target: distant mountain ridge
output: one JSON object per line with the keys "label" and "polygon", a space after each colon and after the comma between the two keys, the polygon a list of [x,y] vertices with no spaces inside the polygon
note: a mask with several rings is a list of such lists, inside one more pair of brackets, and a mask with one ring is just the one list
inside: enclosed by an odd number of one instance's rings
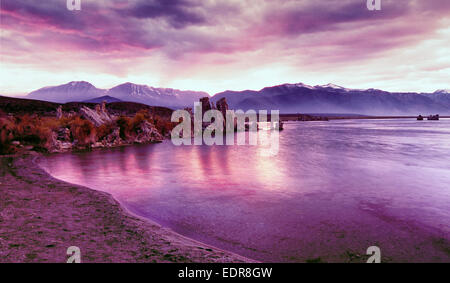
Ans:
{"label": "distant mountain ridge", "polygon": [[28,94],[26,98],[46,101],[59,103],[74,102],[79,102],[90,99],[106,95],[106,90],[96,88],[96,87],[88,82],[82,81],[77,82],[73,81],[63,85],[46,87],[39,89]]}
{"label": "distant mountain ridge", "polygon": [[376,115],[410,115],[439,113],[444,114],[450,114],[450,93],[445,90],[436,91],[435,93],[393,93],[376,89],[369,89],[365,90],[357,89],[350,89],[332,84],[317,86],[311,86],[301,83],[296,84],[284,84],[276,86],[264,88],[258,91],[251,90],[239,91],[227,91],[214,95],[211,99],[214,103],[225,96],[231,109],[253,110],[280,110],[280,113],[340,113]]}
{"label": "distant mountain ridge", "polygon": [[[312,86],[300,83],[266,87],[258,91],[253,90],[237,91],[227,91],[216,94],[210,100],[216,102],[223,97],[225,97],[231,109],[278,110],[282,113],[341,113],[375,115],[401,115],[434,114],[438,113],[446,115],[450,114],[450,90],[438,90],[433,93],[414,93],[400,92],[394,93],[376,89],[351,89],[333,84],[318,86]],[[110,89],[99,89],[88,82],[80,81],[57,86],[41,88],[28,94],[27,98],[60,103],[73,102],[87,102],[98,103],[104,100],[108,102],[123,101],[142,103],[148,105],[169,107],[174,109],[190,107],[202,97],[209,96],[207,92],[191,91],[185,91],[167,88],[158,88],[130,83],[121,84]]]}
{"label": "distant mountain ridge", "polygon": [[117,98],[106,95],[104,96],[99,97],[91,99],[89,99],[81,102],[90,103],[102,103],[104,100],[107,103],[118,102],[122,102],[122,100],[118,99]]}
{"label": "distant mountain ridge", "polygon": [[109,89],[99,89],[88,82],[82,81],[74,81],[63,85],[47,87],[29,93],[25,98],[60,103],[89,101],[90,102],[97,102],[103,97],[107,101],[115,102],[112,100],[134,102],[155,106],[176,107],[184,107],[192,105],[202,97],[210,95],[208,93],[195,91],[185,91],[167,88],[156,88],[145,85],[141,85],[130,83],[125,83]]}
{"label": "distant mountain ridge", "polygon": [[130,83],[124,83],[108,90],[107,95],[125,101],[130,101],[152,105],[178,107],[184,107],[191,106],[202,97],[209,96],[209,94],[205,92],[191,91],[185,91],[167,88],[156,88],[145,85],[141,85]]}

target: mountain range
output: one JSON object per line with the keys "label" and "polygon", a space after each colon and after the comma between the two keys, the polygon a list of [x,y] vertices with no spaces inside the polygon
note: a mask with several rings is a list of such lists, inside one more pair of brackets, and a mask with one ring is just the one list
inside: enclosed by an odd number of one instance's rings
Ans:
{"label": "mountain range", "polygon": [[[439,90],[433,93],[423,93],[389,92],[376,89],[350,89],[332,84],[317,86],[311,86],[301,83],[295,84],[285,84],[264,88],[258,91],[251,90],[239,91],[227,91],[216,94],[210,100],[216,102],[225,96],[231,109],[280,110],[280,113],[341,113],[375,115],[410,115],[439,113],[449,115],[450,111],[450,90]],[[178,109],[176,108],[192,107],[194,102],[205,96],[210,96],[206,92],[190,91],[184,91],[167,88],[158,88],[130,83],[125,83],[109,89],[99,89],[87,82],[72,82],[59,86],[45,87],[27,94],[26,98],[62,103],[78,101],[79,102],[93,102],[98,103],[104,100],[108,102],[128,101],[141,103],[154,106],[163,106]]]}
{"label": "mountain range", "polygon": [[75,102],[97,102],[103,98],[108,102],[124,101],[141,103],[154,106],[163,106],[176,108],[191,105],[202,97],[209,96],[206,92],[184,91],[167,88],[156,88],[145,85],[141,85],[130,83],[125,83],[114,87],[110,89],[99,89],[88,82],[82,81],[74,82],[73,81],[63,85],[42,88],[28,94],[26,98],[60,103]]}
{"label": "mountain range", "polygon": [[245,90],[247,91],[227,91],[214,95],[211,100],[215,102],[224,97],[226,98],[230,108],[246,110],[251,109],[271,109],[280,110],[280,113],[342,113],[376,115],[410,115],[438,113],[446,114],[450,114],[450,92],[446,90],[441,90],[434,93],[395,93],[374,89],[361,90],[355,89],[350,89],[331,84],[320,86],[311,86],[301,83],[296,84],[286,84],[264,88],[259,91]]}

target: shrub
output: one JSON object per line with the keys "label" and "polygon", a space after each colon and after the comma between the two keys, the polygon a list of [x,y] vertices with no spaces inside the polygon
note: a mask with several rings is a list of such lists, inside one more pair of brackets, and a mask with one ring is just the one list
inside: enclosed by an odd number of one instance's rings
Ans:
{"label": "shrub", "polygon": [[[65,116],[63,117],[62,117],[58,120],[57,120],[60,127],[69,128],[70,126],[71,121],[75,118],[73,117],[69,117]],[[77,117],[76,115],[75,117]]]}
{"label": "shrub", "polygon": [[120,128],[120,137],[123,139],[127,139],[127,136],[128,138],[132,127],[131,120],[129,117],[124,116],[120,116],[117,120],[116,122],[117,124]]}
{"label": "shrub", "polygon": [[135,114],[134,117],[120,116],[116,121],[96,127],[89,121],[77,115],[57,119],[54,117],[39,117],[35,115],[24,114],[13,117],[8,116],[0,110],[0,154],[5,154],[14,152],[17,147],[12,145],[12,141],[18,141],[25,145],[33,145],[34,149],[41,150],[49,149],[53,144],[56,132],[61,128],[70,128],[71,141],[77,141],[78,146],[88,146],[97,141],[101,141],[114,130],[117,126],[120,127],[120,137],[125,140],[133,139],[138,133],[139,127],[143,121],[147,121],[153,124],[158,131],[164,136],[171,131],[176,124],[167,119],[157,115],[152,115],[148,110],[144,109]]}
{"label": "shrub", "polygon": [[89,145],[95,142],[96,140],[96,129],[94,125],[89,121],[81,118],[82,117],[76,116],[69,123],[72,138],[78,142],[78,145],[82,146]]}
{"label": "shrub", "polygon": [[172,130],[176,125],[176,123],[173,123],[169,120],[161,118],[163,117],[158,116],[154,116],[151,122],[155,125],[156,129],[164,136],[172,131]]}
{"label": "shrub", "polygon": [[132,131],[136,131],[140,124],[144,121],[148,121],[150,117],[149,116],[147,111],[143,110],[140,110],[130,121],[130,126]]}
{"label": "shrub", "polygon": [[142,122],[147,121],[155,126],[156,129],[163,135],[165,135],[171,131],[176,124],[169,121],[169,120],[161,118],[160,116],[153,116],[146,110],[141,110],[132,118],[124,116],[119,117],[116,122],[120,129],[120,137],[123,139],[128,139],[133,137],[137,135],[140,126]]}
{"label": "shrub", "polygon": [[106,123],[108,124],[104,124],[96,128],[97,135],[97,139],[100,141],[104,139],[107,136],[113,132],[114,128],[116,128],[116,127],[115,123]]}
{"label": "shrub", "polygon": [[23,142],[23,143],[41,147],[45,146],[47,142],[51,139],[52,129],[48,122],[49,121],[44,121],[38,117],[26,114],[26,115],[20,117],[16,117],[14,133],[14,139]]}
{"label": "shrub", "polygon": [[11,152],[11,144],[10,144],[14,137],[14,124],[12,120],[5,117],[1,117],[0,120],[0,154],[7,154]]}
{"label": "shrub", "polygon": [[12,118],[6,116],[0,117],[0,153],[4,154],[14,152],[16,147],[11,145],[11,141],[18,141],[24,144],[33,145],[35,149],[39,149],[46,148],[51,140],[53,129],[57,128],[57,123],[50,118],[40,118],[36,116],[25,115]]}

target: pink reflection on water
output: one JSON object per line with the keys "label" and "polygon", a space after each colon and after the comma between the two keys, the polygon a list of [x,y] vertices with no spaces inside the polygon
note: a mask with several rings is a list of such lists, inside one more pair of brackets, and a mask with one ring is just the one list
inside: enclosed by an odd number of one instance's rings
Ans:
{"label": "pink reflection on water", "polygon": [[61,179],[110,192],[132,211],[161,223],[183,234],[260,260],[277,261],[300,261],[320,257],[325,261],[348,261],[348,253],[363,253],[368,246],[378,244],[385,255],[398,260],[449,260],[445,251],[450,239],[450,164],[448,136],[450,121],[437,124],[419,124],[414,121],[340,121],[330,122],[287,124],[280,138],[280,153],[274,157],[264,156],[265,148],[258,146],[173,146],[170,141],[156,145],[138,146],[79,154],[66,154],[50,156],[46,165],[50,173]]}

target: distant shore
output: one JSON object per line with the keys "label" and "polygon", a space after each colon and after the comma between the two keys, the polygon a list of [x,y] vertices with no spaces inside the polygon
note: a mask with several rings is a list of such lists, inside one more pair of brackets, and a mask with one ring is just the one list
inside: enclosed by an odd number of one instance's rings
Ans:
{"label": "distant shore", "polygon": [[[329,120],[349,120],[353,119],[357,120],[366,119],[416,119],[420,115],[412,116],[394,116],[396,115],[388,116],[376,116],[354,115],[348,115],[346,116],[345,114],[341,115],[333,114],[334,115],[323,114],[317,113],[319,114],[280,114],[280,120],[285,121],[299,121],[299,117],[303,116],[307,116],[319,118],[325,118]],[[450,116],[447,116],[443,115],[445,116],[440,116],[440,118],[450,118]],[[425,121],[428,115],[423,116],[425,119]]]}
{"label": "distant shore", "polygon": [[137,217],[126,210],[109,194],[59,180],[52,177],[36,163],[41,155],[34,153],[22,156],[0,156],[0,192],[0,262],[67,262],[67,247],[78,246],[81,252],[81,262],[227,262],[255,262],[244,257],[187,238],[148,220]]}

